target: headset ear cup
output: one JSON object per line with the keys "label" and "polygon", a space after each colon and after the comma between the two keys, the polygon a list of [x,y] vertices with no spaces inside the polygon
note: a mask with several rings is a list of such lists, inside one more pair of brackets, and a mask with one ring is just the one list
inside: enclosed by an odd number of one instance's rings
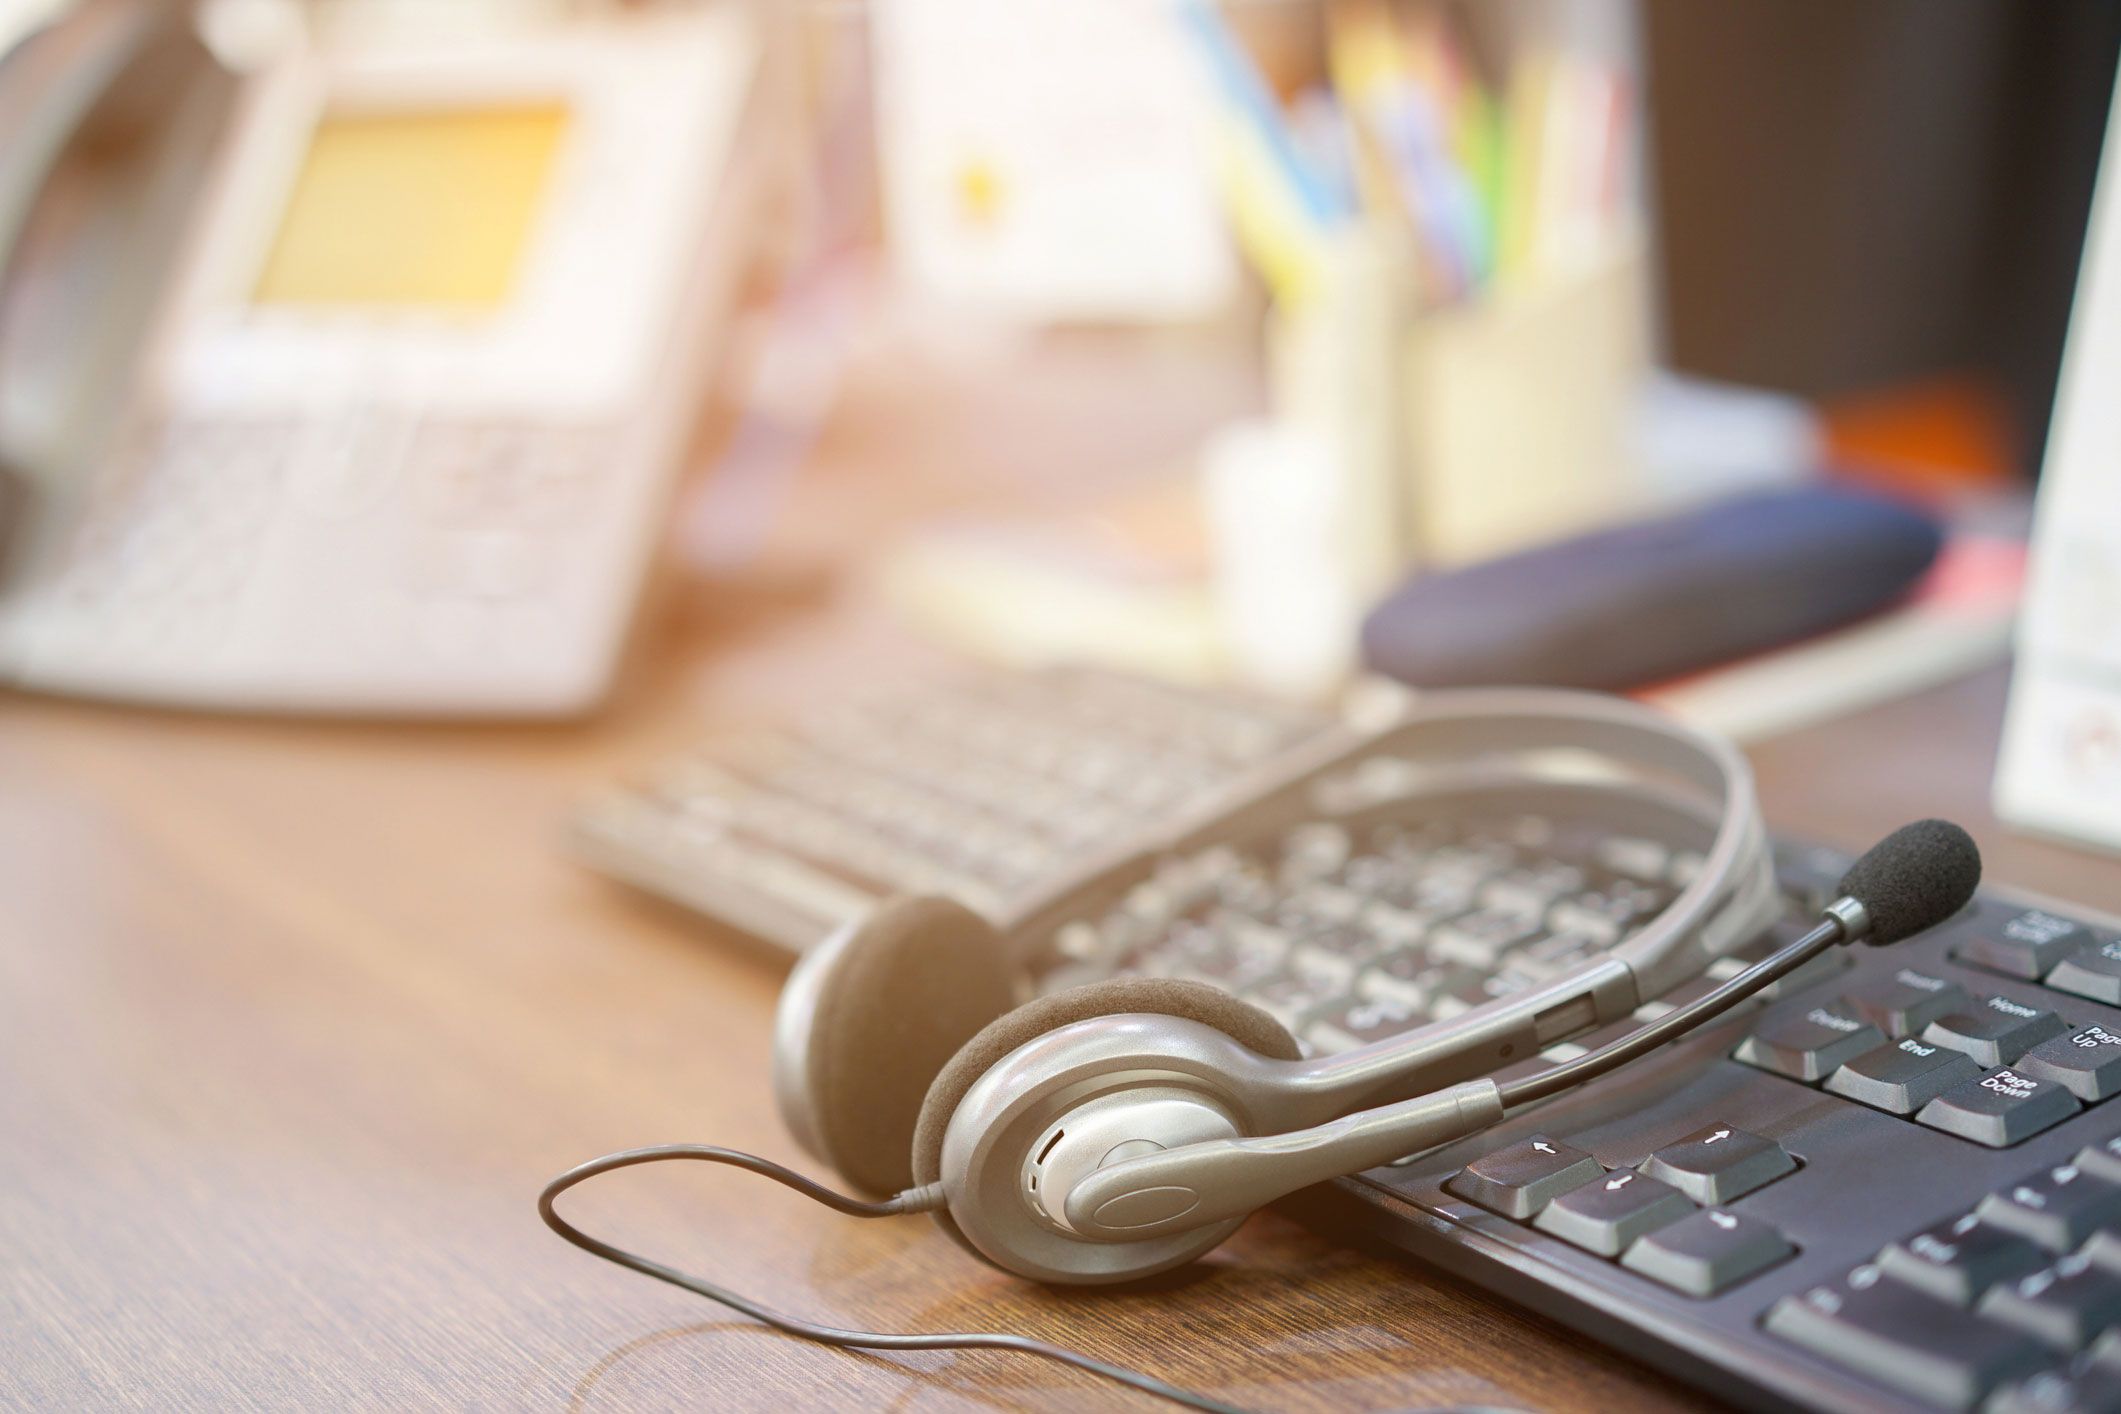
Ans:
{"label": "headset ear cup", "polygon": [[940,898],[909,898],[889,902],[825,945],[823,954],[804,959],[784,996],[777,1047],[778,1085],[784,1112],[800,1138],[858,1189],[877,1194],[892,1194],[912,1185],[909,1155],[920,1108],[935,1076],[964,1043],[1017,1002],[1021,979],[1001,937],[990,924],[958,903]]}
{"label": "headset ear cup", "polygon": [[[1100,1016],[1136,1014],[1166,1015],[1210,1025],[1256,1053],[1280,1060],[1298,1060],[1302,1051],[1293,1036],[1267,1012],[1218,988],[1193,981],[1132,977],[1087,984],[1039,998],[999,1017],[971,1038],[938,1072],[923,1101],[912,1137],[911,1178],[915,1184],[928,1184],[940,1180],[943,1145],[951,1117],[971,1087],[1002,1058],[1037,1037],[1067,1025]],[[987,1260],[964,1236],[945,1208],[932,1213],[939,1225],[965,1249]]]}

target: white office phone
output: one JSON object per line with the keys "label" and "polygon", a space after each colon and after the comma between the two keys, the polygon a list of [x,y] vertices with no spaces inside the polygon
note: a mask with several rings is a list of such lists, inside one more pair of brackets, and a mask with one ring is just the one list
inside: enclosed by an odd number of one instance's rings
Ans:
{"label": "white office phone", "polygon": [[[13,481],[14,528],[0,600],[0,679],[36,689],[207,707],[368,714],[558,715],[589,707],[607,686],[656,542],[673,472],[685,453],[736,267],[742,120],[754,99],[759,47],[746,10],[733,4],[618,15],[480,36],[297,43],[241,80],[218,75],[226,113],[197,114],[217,75],[183,19],[158,6],[92,5],[0,67],[0,178],[0,457]],[[102,171],[152,72],[169,98],[133,122],[138,172]],[[128,208],[98,242],[79,214],[101,204]],[[163,73],[188,50],[190,78]]]}

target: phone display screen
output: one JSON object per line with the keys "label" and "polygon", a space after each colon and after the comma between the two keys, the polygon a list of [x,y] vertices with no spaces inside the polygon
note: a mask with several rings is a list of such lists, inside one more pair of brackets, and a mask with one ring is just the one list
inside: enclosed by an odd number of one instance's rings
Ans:
{"label": "phone display screen", "polygon": [[316,126],[254,289],[255,303],[280,306],[409,308],[467,312],[493,311],[508,303],[571,117],[562,103],[509,106],[327,114]]}

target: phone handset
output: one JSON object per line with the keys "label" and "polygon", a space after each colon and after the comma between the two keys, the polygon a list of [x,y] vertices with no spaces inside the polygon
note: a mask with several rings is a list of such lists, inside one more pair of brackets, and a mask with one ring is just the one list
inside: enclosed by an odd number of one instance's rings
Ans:
{"label": "phone handset", "polygon": [[[0,386],[36,387],[12,407],[0,399],[0,564],[22,545],[25,525],[57,491],[92,436],[113,424],[170,252],[128,248],[117,253],[104,277],[82,283],[81,307],[65,310],[66,339],[57,341],[45,327],[25,333],[8,326],[31,315],[15,286],[37,273],[26,269],[38,214],[72,157],[90,148],[98,161],[117,151],[138,151],[157,172],[191,164],[204,129],[219,125],[218,94],[201,114],[202,76],[224,74],[193,28],[190,6],[92,0],[29,34],[0,60],[0,162]],[[159,240],[166,248],[168,229],[119,215],[136,245]],[[153,199],[155,186],[128,170],[126,199]],[[107,191],[87,200],[114,199]]]}

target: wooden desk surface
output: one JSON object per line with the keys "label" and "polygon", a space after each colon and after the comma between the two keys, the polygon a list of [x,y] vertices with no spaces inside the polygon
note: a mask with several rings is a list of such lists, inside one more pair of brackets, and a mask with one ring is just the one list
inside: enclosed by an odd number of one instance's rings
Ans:
{"label": "wooden desk surface", "polygon": [[[801,1344],[572,1249],[544,1230],[532,1202],[552,1173],[607,1149],[674,1140],[718,1141],[811,1168],[777,1124],[767,1087],[769,1016],[786,965],[575,868],[559,850],[560,821],[584,792],[728,719],[769,712],[904,657],[904,639],[802,573],[781,573],[775,597],[692,592],[658,614],[614,708],[586,726],[531,728],[380,727],[199,717],[0,697],[0,1406],[202,1408],[1143,1408],[1150,1402],[1046,1363],[990,1354],[852,1355]],[[566,1200],[584,1225],[794,1312],[876,1329],[1018,1329],[1251,1405],[1290,1410],[1481,1404],[1583,1411],[1693,1407],[1695,1396],[1645,1368],[1439,1275],[1330,1246],[1273,1214],[1255,1220],[1189,1279],[1130,1296],[1038,1290],[981,1266],[918,1219],[857,1223],[744,1175],[686,1169],[614,1176]],[[991,501],[1019,501],[1031,485],[1086,499],[1138,472],[1109,450],[1123,421],[1141,460],[1189,456],[1206,425],[1257,398],[1244,377],[1153,342],[1136,377],[1114,380],[1104,348],[977,391],[978,417],[907,417],[908,395],[888,377],[858,387],[819,454],[842,472],[804,482],[777,564],[833,563],[919,506],[915,469],[1007,462]],[[1913,815],[1949,813],[1977,830],[1998,878],[2121,909],[2121,863],[2002,835],[1985,808],[2004,679],[1998,672],[1777,742],[1756,753],[1772,822],[1852,847]],[[924,509],[975,502],[962,483],[937,482]],[[1081,458],[1085,425],[1097,429],[1099,457]]]}
{"label": "wooden desk surface", "polygon": [[[676,655],[604,720],[588,727],[486,730],[240,722],[15,699],[0,707],[0,1403],[62,1407],[1119,1408],[1145,1403],[1066,1370],[994,1355],[849,1356],[788,1340],[567,1248],[538,1225],[531,1201],[550,1173],[605,1149],[673,1139],[711,1140],[803,1162],[775,1120],[766,1085],[769,1017],[782,965],[577,870],[556,849],[557,822],[583,789],[698,729],[700,697],[741,696],[787,649],[724,644],[718,657]],[[1283,1409],[1482,1403],[1558,1409],[1675,1408],[1694,1400],[1665,1378],[1433,1273],[1335,1248],[1275,1216],[1258,1219],[1193,1278],[1151,1295],[1038,1291],[979,1266],[917,1219],[858,1224],[739,1174],[642,1171],[581,1191],[570,1206],[586,1223],[792,1310],[873,1328],[992,1326],[1030,1331],[1247,1403]],[[1756,753],[1771,819],[1851,846],[1916,813],[1957,814],[1982,836],[1995,876],[2112,908],[2121,905],[2121,864],[2001,834],[1984,806],[2004,677],[1997,672],[1770,744]]]}

